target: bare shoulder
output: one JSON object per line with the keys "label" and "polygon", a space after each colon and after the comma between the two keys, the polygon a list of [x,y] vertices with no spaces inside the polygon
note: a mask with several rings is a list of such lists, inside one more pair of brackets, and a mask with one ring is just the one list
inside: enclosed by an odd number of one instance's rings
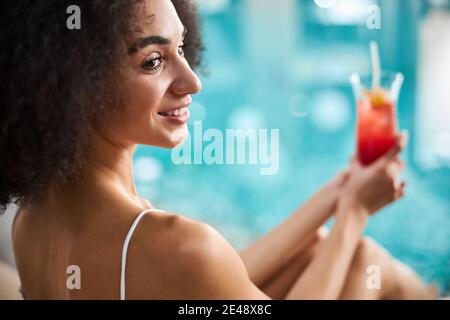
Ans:
{"label": "bare shoulder", "polygon": [[[134,268],[128,285],[127,294],[130,298],[140,299],[267,299],[268,297],[257,288],[250,280],[244,265],[238,254],[223,236],[211,226],[179,215],[171,214],[162,214],[155,217],[145,217],[133,244],[129,259],[130,263],[128,268]],[[152,230],[157,233],[148,232]],[[132,273],[127,271],[127,275]]]}

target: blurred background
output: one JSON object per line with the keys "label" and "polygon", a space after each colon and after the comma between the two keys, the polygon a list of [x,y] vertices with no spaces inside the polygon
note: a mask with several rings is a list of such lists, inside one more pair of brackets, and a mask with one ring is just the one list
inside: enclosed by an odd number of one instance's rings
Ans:
{"label": "blurred background", "polygon": [[[409,167],[404,176],[409,185],[406,198],[385,210],[370,220],[366,233],[385,247],[396,257],[411,266],[428,282],[438,283],[442,293],[450,294],[450,0],[197,0],[200,4],[206,46],[202,93],[193,98],[191,122],[202,121],[203,131],[213,127],[224,132],[228,128],[280,129],[280,165],[278,175],[260,176],[260,165],[175,165],[171,159],[171,151],[141,146],[135,156],[135,177],[139,191],[157,207],[207,222],[223,233],[236,249],[241,249],[279,224],[323,184],[347,164],[355,149],[355,110],[352,91],[348,81],[351,72],[370,73],[369,41],[378,40],[383,68],[402,72],[406,78],[398,108],[400,127],[410,131],[410,144],[404,155]],[[0,257],[13,264],[8,230],[1,230]],[[373,4],[380,7],[381,29],[369,29],[367,24],[373,14]],[[13,207],[2,219],[11,220]],[[6,228],[7,223],[0,223],[0,228]]]}

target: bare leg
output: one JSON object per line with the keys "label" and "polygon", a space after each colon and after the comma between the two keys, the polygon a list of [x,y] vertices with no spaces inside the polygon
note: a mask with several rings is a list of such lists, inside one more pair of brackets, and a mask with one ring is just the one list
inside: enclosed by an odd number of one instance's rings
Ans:
{"label": "bare leg", "polygon": [[[364,238],[360,242],[354,256],[340,299],[368,299],[372,300],[379,299],[430,299],[436,296],[434,288],[428,288],[422,283],[417,275],[408,267],[392,258],[387,252],[370,239]],[[287,265],[264,284],[261,289],[267,294],[274,299],[283,299],[314,256],[315,252],[320,249],[320,245],[326,237],[326,233],[322,231],[309,243],[308,247],[297,253],[294,257]],[[381,281],[379,289],[374,288],[370,289],[367,284],[369,276],[368,271],[369,266],[374,266],[379,268]]]}
{"label": "bare leg", "polygon": [[260,289],[273,299],[284,299],[288,292],[299,276],[304,270],[313,257],[319,245],[327,235],[328,231],[324,228],[321,228],[316,234],[308,243],[306,247],[295,253],[292,258],[285,267],[280,270],[265,283]]}
{"label": "bare leg", "polygon": [[[420,299],[418,300],[435,298],[436,294],[433,288],[427,288],[422,282],[417,274],[408,267],[394,258],[387,252],[373,241],[365,237],[360,243],[356,252],[343,290],[340,299],[396,299],[401,300]],[[371,270],[378,270],[381,281],[379,289],[370,286],[367,282],[371,275],[370,266],[375,268]]]}
{"label": "bare leg", "polygon": [[[393,266],[388,255],[384,250],[377,248],[375,244],[370,240],[364,237],[359,244],[351,265],[343,290],[339,299],[346,300],[354,299],[365,300],[377,300],[385,298],[394,291],[394,287],[392,281]],[[368,278],[373,275],[368,274],[368,268],[372,266],[378,269],[379,274],[374,276],[380,276],[380,284],[379,288],[370,288],[367,284]]]}

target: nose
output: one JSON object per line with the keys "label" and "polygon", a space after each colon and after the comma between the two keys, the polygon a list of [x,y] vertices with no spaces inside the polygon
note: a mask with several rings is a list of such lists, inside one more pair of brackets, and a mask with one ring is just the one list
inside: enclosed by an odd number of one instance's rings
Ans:
{"label": "nose", "polygon": [[175,78],[171,86],[173,93],[177,95],[195,94],[201,91],[202,86],[201,82],[199,78],[186,61],[179,63],[179,64],[175,71]]}

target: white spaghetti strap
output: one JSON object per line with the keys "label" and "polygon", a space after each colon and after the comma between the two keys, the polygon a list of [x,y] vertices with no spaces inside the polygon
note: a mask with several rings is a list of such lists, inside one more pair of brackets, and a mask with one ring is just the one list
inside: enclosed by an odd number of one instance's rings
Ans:
{"label": "white spaghetti strap", "polygon": [[121,263],[121,267],[120,290],[120,300],[125,300],[126,278],[125,276],[126,272],[126,263],[128,246],[131,238],[136,228],[140,221],[146,213],[151,212],[164,212],[163,210],[153,209],[146,209],[139,214],[133,222],[129,230],[124,242],[122,250]]}

